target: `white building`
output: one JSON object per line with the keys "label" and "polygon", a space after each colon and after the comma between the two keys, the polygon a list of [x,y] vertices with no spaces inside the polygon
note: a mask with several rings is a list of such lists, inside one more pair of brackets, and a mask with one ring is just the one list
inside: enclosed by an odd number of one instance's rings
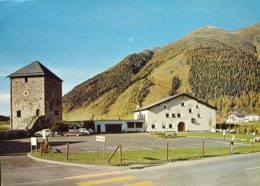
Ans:
{"label": "white building", "polygon": [[245,122],[256,122],[260,121],[260,116],[258,115],[248,115],[250,116],[245,116]]}
{"label": "white building", "polygon": [[227,119],[227,123],[231,123],[246,122],[256,122],[260,121],[260,116],[258,115],[250,115],[244,116],[246,115],[235,113],[233,113],[229,115]]}
{"label": "white building", "polygon": [[245,115],[236,113],[233,113],[229,115],[227,121],[227,123],[242,122],[246,121],[245,120]]}
{"label": "white building", "polygon": [[215,132],[216,120],[216,108],[206,103],[186,94],[181,94],[162,99],[152,104],[139,108],[134,111],[134,120],[95,120],[95,131],[99,133],[112,132],[110,133],[129,132],[167,132],[190,131],[208,131]]}
{"label": "white building", "polygon": [[144,125],[144,121],[142,120],[95,120],[95,132],[100,133],[110,132],[112,133],[129,132],[142,132],[145,130]]}
{"label": "white building", "polygon": [[193,97],[183,93],[183,94],[173,96],[165,98],[149,105],[139,108],[134,111],[134,119],[138,120],[143,119],[145,127],[145,131],[150,132],[167,132],[190,131],[209,131],[214,132],[216,124],[216,108],[208,104]]}

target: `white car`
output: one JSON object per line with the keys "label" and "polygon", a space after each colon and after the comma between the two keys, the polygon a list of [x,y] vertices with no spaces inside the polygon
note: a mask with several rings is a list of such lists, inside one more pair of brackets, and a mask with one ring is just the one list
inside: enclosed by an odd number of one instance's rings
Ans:
{"label": "white car", "polygon": [[49,136],[53,137],[54,136],[54,132],[49,129],[42,129],[41,131],[37,131],[34,135],[38,137],[44,136],[43,135],[43,131],[45,131],[45,136],[46,136],[50,137]]}
{"label": "white car", "polygon": [[256,137],[250,140],[251,143],[253,139],[253,142],[260,142],[260,137]]}
{"label": "white car", "polygon": [[89,135],[90,133],[90,131],[84,128],[79,128],[79,132],[85,133],[85,134]]}

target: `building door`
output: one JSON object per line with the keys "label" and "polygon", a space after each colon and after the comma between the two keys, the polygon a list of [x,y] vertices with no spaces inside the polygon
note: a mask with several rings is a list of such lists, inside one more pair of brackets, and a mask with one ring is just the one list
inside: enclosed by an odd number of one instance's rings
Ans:
{"label": "building door", "polygon": [[101,125],[97,125],[97,133],[101,133]]}
{"label": "building door", "polygon": [[39,111],[41,110],[37,109],[36,112],[36,116],[39,116]]}
{"label": "building door", "polygon": [[118,133],[122,132],[122,124],[106,124],[106,132],[111,133]]}
{"label": "building door", "polygon": [[185,123],[184,122],[180,122],[178,125],[178,131],[185,131]]}

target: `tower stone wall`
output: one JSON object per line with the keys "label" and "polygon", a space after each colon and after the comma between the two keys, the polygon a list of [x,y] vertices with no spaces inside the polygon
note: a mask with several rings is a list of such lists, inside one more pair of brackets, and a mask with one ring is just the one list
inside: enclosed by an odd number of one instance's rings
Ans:
{"label": "tower stone wall", "polygon": [[23,77],[19,78],[12,78],[11,81],[11,117],[12,129],[25,129],[30,123],[31,122],[38,116],[46,115],[45,114],[45,110],[44,101],[45,97],[44,92],[44,77]]}
{"label": "tower stone wall", "polygon": [[46,122],[50,124],[50,125],[58,121],[61,121],[62,119],[62,85],[60,81],[47,77],[45,79],[45,116]]}

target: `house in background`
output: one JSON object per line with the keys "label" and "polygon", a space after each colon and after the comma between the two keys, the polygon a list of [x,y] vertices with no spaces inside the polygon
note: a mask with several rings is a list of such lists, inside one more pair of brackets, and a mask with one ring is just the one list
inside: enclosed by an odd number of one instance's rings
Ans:
{"label": "house in background", "polygon": [[228,116],[227,123],[238,122],[244,122],[245,116],[246,115],[236,113],[232,113],[234,114],[231,114]]}
{"label": "house in background", "polygon": [[247,115],[249,116],[245,116],[245,122],[259,122],[260,120],[260,116],[258,115]]}
{"label": "house in background", "polygon": [[62,120],[62,80],[53,73],[38,61],[32,63],[9,75],[10,81],[10,95],[11,109],[10,122],[12,130],[17,129],[31,129],[36,124],[40,122],[43,126],[49,126],[54,123]]}
{"label": "house in background", "polygon": [[149,105],[139,108],[134,111],[134,119],[138,120],[143,119],[145,127],[145,131],[150,132],[167,132],[190,131],[208,131],[215,132],[216,120],[216,108],[187,94],[181,94],[165,98]]}
{"label": "house in background", "polygon": [[247,115],[247,116],[243,114],[235,113],[233,113],[229,115],[226,122],[229,123],[245,122],[256,122],[260,121],[260,116],[258,115]]}

